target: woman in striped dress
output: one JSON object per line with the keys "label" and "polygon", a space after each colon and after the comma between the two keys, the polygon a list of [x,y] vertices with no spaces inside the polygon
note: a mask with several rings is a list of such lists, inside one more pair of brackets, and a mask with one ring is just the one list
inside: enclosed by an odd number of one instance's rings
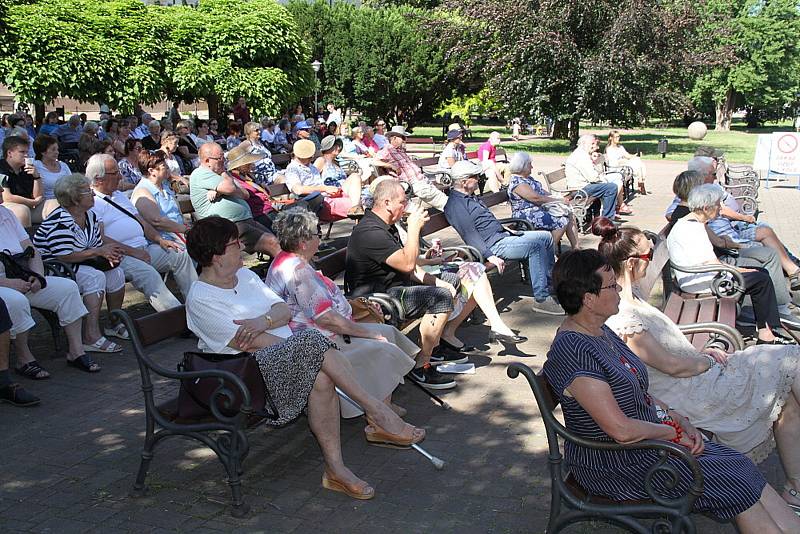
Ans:
{"label": "woman in striped dress", "polygon": [[[693,511],[710,514],[722,520],[733,519],[742,533],[765,532],[800,532],[800,521],[749,459],[728,447],[711,442],[705,443],[701,435],[688,420],[648,393],[647,368],[614,332],[603,323],[618,310],[620,299],[615,273],[595,249],[569,252],[557,262],[553,274],[553,284],[560,303],[568,314],[557,334],[544,365],[544,374],[561,402],[567,428],[582,438],[608,442],[633,443],[647,439],[670,440],[687,448],[696,456],[704,477],[704,492],[695,502]],[[643,450],[603,451],[587,449],[568,442],[565,447],[565,456],[571,471],[582,486],[592,493],[618,500],[649,498],[644,489],[645,474],[658,458],[657,453]],[[691,479],[690,469],[678,459],[670,458],[668,462],[680,472],[681,478],[676,488],[670,489],[665,478],[656,478],[654,486],[659,494],[674,498],[686,493]]]}

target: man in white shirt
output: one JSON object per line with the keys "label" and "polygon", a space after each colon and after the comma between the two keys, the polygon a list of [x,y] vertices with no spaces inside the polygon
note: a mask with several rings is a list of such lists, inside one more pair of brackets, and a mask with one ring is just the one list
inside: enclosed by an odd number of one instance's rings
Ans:
{"label": "man in white shirt", "polygon": [[595,167],[590,154],[598,150],[598,139],[593,135],[587,134],[580,137],[576,148],[567,159],[565,165],[566,180],[568,189],[583,189],[592,197],[600,198],[604,217],[614,220],[617,207],[617,201],[621,188],[613,180],[617,179],[621,185],[622,177],[619,173],[612,173],[602,176]]}
{"label": "man in white shirt", "polygon": [[92,210],[103,227],[104,239],[123,248],[125,255],[120,264],[128,281],[148,298],[155,311],[162,311],[182,305],[165,285],[161,273],[171,272],[185,298],[193,282],[197,280],[197,274],[193,263],[184,247],[177,243],[163,238],[158,231],[143,219],[125,194],[116,189],[120,178],[117,164],[113,157],[105,154],[98,154],[91,157],[87,163],[85,175],[91,181],[95,196],[95,203]]}

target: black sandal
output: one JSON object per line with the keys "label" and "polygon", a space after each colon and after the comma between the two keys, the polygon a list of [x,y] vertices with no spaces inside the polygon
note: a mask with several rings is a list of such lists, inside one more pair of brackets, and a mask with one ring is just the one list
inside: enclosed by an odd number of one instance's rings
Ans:
{"label": "black sandal", "polygon": [[[21,376],[35,380],[43,380],[51,378],[48,371],[44,368],[35,360],[34,360],[18,368],[15,368],[15,372]],[[38,376],[43,372],[48,374],[45,376]]]}
{"label": "black sandal", "polygon": [[74,367],[85,372],[92,373],[99,372],[101,368],[89,355],[85,354],[79,356],[73,360],[67,360],[67,365]]}

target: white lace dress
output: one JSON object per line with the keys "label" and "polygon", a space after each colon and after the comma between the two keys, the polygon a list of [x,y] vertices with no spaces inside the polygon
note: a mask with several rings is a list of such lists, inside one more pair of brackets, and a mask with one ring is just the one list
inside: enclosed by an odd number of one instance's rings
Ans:
{"label": "white lace dress", "polygon": [[[688,418],[697,427],[714,433],[715,440],[747,455],[756,463],[763,462],[775,446],[772,434],[772,424],[778,417],[792,386],[800,365],[800,345],[782,346],[758,345],[730,354],[727,367],[715,363],[705,372],[693,377],[675,378],[648,366],[651,393]],[[647,331],[668,351],[675,355],[689,357],[699,353],[673,322],[660,311],[638,298],[634,304],[622,298],[618,314],[608,319],[606,324],[621,337]]]}

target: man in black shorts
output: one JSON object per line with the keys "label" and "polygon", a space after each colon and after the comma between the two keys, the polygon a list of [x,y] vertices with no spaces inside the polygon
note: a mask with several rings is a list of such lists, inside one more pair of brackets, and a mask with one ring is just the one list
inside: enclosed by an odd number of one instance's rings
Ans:
{"label": "man in black shorts", "polygon": [[3,300],[0,300],[0,403],[9,403],[15,406],[24,407],[38,405],[41,400],[28,392],[18,384],[12,382],[9,371],[10,355],[10,331],[12,324],[7,308]]}
{"label": "man in black shorts", "polygon": [[413,378],[429,389],[447,389],[455,387],[455,380],[436,371],[429,362],[439,363],[446,362],[460,363],[468,360],[462,354],[432,355],[434,348],[438,346],[442,333],[454,308],[454,297],[460,284],[456,274],[444,272],[439,279],[418,269],[419,242],[420,230],[428,219],[426,211],[419,209],[409,214],[407,241],[405,245],[400,241],[397,230],[393,225],[403,216],[407,202],[405,192],[397,180],[385,180],[375,189],[373,209],[366,211],[364,217],[354,229],[348,243],[345,276],[345,286],[350,296],[358,296],[378,292],[387,293],[400,301],[408,318],[422,318],[419,328],[422,348],[417,357],[417,366],[411,373]]}

